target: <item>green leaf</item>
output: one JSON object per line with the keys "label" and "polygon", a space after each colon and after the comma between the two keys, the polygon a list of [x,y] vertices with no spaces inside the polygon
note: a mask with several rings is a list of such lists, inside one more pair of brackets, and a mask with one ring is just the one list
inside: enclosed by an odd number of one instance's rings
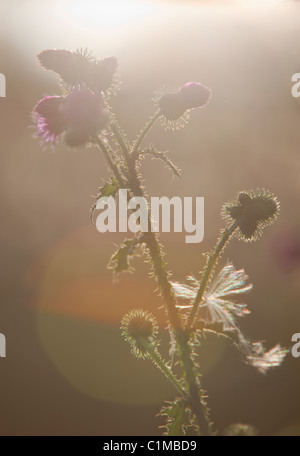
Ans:
{"label": "green leaf", "polygon": [[104,186],[99,189],[99,194],[98,192],[97,199],[99,199],[100,197],[111,196],[115,196],[119,189],[119,184],[117,180],[113,177],[112,177],[110,182],[105,182]]}
{"label": "green leaf", "polygon": [[123,243],[118,249],[112,256],[108,265],[108,269],[113,269],[115,274],[118,274],[122,272],[132,272],[133,270],[130,264],[130,261],[134,254],[137,246],[141,241],[137,238],[132,239],[126,239]]}
{"label": "green leaf", "polygon": [[90,219],[94,225],[93,217],[97,206],[97,204],[98,200],[102,197],[104,197],[115,196],[119,189],[119,184],[117,180],[116,180],[113,176],[109,182],[105,182],[103,186],[99,189],[96,197],[96,201],[92,207],[90,211]]}
{"label": "green leaf", "polygon": [[175,401],[168,403],[168,405],[161,410],[160,415],[162,416],[166,416],[167,418],[166,424],[163,426],[165,429],[164,435],[173,436],[182,436],[187,434],[188,428],[194,427],[193,420],[193,416],[192,416],[189,404],[183,399],[176,399]]}

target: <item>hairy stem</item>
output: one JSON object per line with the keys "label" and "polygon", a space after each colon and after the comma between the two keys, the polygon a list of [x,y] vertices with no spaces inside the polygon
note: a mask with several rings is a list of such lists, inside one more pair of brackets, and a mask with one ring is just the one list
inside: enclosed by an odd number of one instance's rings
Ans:
{"label": "hairy stem", "polygon": [[191,357],[191,351],[188,342],[188,338],[183,331],[176,307],[176,303],[173,295],[172,290],[161,254],[161,249],[154,233],[148,232],[150,233],[144,233],[144,238],[148,247],[155,274],[161,290],[170,324],[174,331],[179,351],[180,360],[184,370],[189,393],[189,398],[192,409],[196,417],[200,429],[204,436],[211,435],[207,417],[202,405],[200,396],[203,395],[201,388],[194,371],[194,366]]}
{"label": "hairy stem", "polygon": [[119,144],[119,145],[127,163],[129,160],[129,149],[127,144],[124,138],[116,121],[112,121],[110,125],[111,130]]}
{"label": "hairy stem", "polygon": [[198,291],[193,303],[193,306],[187,321],[187,330],[191,329],[193,325],[197,312],[199,304],[202,300],[203,296],[210,281],[211,275],[220,255],[224,249],[231,236],[238,226],[237,222],[234,222],[229,228],[224,230],[221,235],[214,249],[208,256],[207,260],[206,265],[202,274],[200,283]]}
{"label": "hairy stem", "polygon": [[167,272],[165,268],[165,264],[162,258],[161,247],[159,243],[155,234],[151,232],[143,233],[143,239],[144,239],[148,249],[155,276],[156,276],[162,295],[163,300],[165,304],[166,310],[171,326],[177,331],[181,329],[181,323],[179,318],[177,309],[175,299],[172,292],[172,287],[169,280]]}
{"label": "hairy stem", "polygon": [[[199,427],[203,435],[211,435],[207,416],[201,401],[201,395],[203,395],[200,385],[194,370],[194,365],[191,355],[191,350],[189,344],[189,337],[184,333],[177,309],[176,304],[168,274],[165,268],[160,245],[155,234],[151,231],[143,233],[143,238],[148,249],[154,272],[160,288],[170,324],[174,331],[178,347],[181,364],[185,372],[185,376],[189,392],[189,399],[193,412],[196,416]],[[130,156],[123,154],[127,163],[129,175],[129,181],[130,189],[134,195],[144,197],[144,193],[137,171],[137,166],[135,160],[135,155],[137,154],[142,141],[160,116],[159,110],[150,120],[146,125],[136,143]],[[118,134],[115,138],[119,141]]]}
{"label": "hairy stem", "polygon": [[211,433],[206,406],[202,401],[201,397],[203,394],[195,369],[192,357],[191,349],[189,343],[189,337],[186,332],[181,331],[177,336],[178,345],[180,353],[179,354],[183,364],[185,368],[186,378],[186,382],[188,386],[190,402],[198,423],[200,431],[203,436],[211,436]]}
{"label": "hairy stem", "polygon": [[154,362],[170,381],[181,395],[183,398],[187,398],[187,394],[186,392],[181,385],[176,377],[172,372],[170,368],[166,365],[164,361],[158,352],[154,349],[152,345],[150,345],[146,339],[142,339],[141,342],[151,357]]}
{"label": "hairy stem", "polygon": [[132,152],[132,157],[135,158],[135,157],[138,152],[140,146],[143,140],[148,133],[152,128],[158,119],[161,115],[160,110],[158,110],[154,115],[147,123],[144,128],[141,132],[140,135],[134,144],[134,146]]}
{"label": "hairy stem", "polygon": [[105,144],[100,137],[95,137],[95,142],[104,154],[105,158],[107,161],[110,168],[118,181],[120,186],[124,188],[126,188],[127,184],[124,180],[120,173],[118,166],[115,164],[111,157]]}

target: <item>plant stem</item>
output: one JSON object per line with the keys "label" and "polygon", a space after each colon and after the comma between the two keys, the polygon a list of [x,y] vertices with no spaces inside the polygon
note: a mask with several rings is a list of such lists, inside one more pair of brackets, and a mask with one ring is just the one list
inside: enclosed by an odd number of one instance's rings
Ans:
{"label": "plant stem", "polygon": [[204,294],[209,283],[211,275],[215,266],[220,255],[224,249],[231,236],[238,226],[238,222],[234,222],[229,228],[224,230],[221,235],[213,251],[208,256],[205,268],[202,274],[200,283],[198,291],[193,303],[193,307],[188,318],[186,329],[189,330],[191,329],[195,319],[197,312],[199,304],[202,300]]}
{"label": "plant stem", "polygon": [[151,356],[152,359],[155,363],[171,382],[177,390],[183,397],[183,398],[187,399],[187,394],[186,392],[181,385],[176,377],[172,372],[171,369],[169,369],[160,355],[154,348],[152,345],[150,345],[146,339],[141,339],[141,342],[147,351]]}
{"label": "plant stem", "polygon": [[105,144],[100,137],[95,137],[95,142],[101,150],[103,153],[107,161],[109,166],[114,174],[119,183],[120,186],[126,188],[127,184],[123,179],[117,166],[113,161],[109,153]]}
{"label": "plant stem", "polygon": [[[182,327],[179,319],[175,301],[172,292],[172,290],[161,254],[161,247],[154,233],[150,230],[149,232],[145,232],[143,236],[149,251],[155,274],[161,290],[165,304],[168,317],[173,328],[177,330]],[[160,111],[157,111],[152,118],[148,121],[134,147],[132,154],[130,155],[127,147],[121,132],[116,123],[112,123],[112,130],[123,152],[129,171],[130,188],[134,195],[137,196],[144,197],[145,196],[139,179],[134,158],[134,154],[137,152],[142,141],[160,116]],[[151,228],[151,221],[149,218],[149,225]]]}
{"label": "plant stem", "polygon": [[147,123],[144,128],[141,132],[140,135],[134,144],[134,146],[131,154],[134,159],[135,157],[138,152],[140,146],[143,140],[148,133],[154,125],[158,119],[161,115],[160,110],[158,110],[154,115]]}
{"label": "plant stem", "polygon": [[203,396],[200,383],[195,372],[192,357],[191,349],[189,345],[189,337],[186,332],[181,331],[177,336],[179,350],[179,354],[185,368],[186,377],[186,381],[188,386],[190,401],[192,408],[197,420],[199,427],[200,431],[203,436],[211,436],[210,423],[209,425],[208,414],[206,409],[206,405],[202,403],[201,395]]}
{"label": "plant stem", "polygon": [[[197,419],[199,427],[203,435],[211,435],[208,420],[200,398],[202,391],[194,371],[194,365],[191,356],[191,350],[188,343],[189,337],[184,333],[177,309],[176,304],[168,274],[165,268],[165,264],[162,257],[161,246],[158,241],[156,234],[151,231],[143,233],[143,237],[147,246],[153,267],[155,276],[158,282],[162,295],[170,325],[174,330],[182,366],[184,370],[189,391],[189,399],[193,412]],[[150,120],[146,125],[134,146],[133,150],[129,157],[124,157],[127,162],[129,177],[129,182],[130,189],[134,195],[144,197],[144,192],[141,186],[136,167],[135,156],[137,154],[142,141],[160,116],[159,110]]]}
{"label": "plant stem", "polygon": [[129,151],[129,149],[126,143],[118,125],[116,121],[112,121],[110,125],[110,127],[112,132],[115,136],[119,144],[124,156],[126,161],[128,162],[130,158]]}

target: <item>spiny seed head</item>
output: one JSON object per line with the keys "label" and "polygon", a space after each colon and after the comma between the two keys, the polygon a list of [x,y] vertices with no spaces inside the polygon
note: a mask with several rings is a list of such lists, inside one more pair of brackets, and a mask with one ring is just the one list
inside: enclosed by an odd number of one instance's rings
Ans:
{"label": "spiny seed head", "polygon": [[51,70],[58,74],[64,83],[70,88],[85,86],[94,91],[104,92],[113,90],[115,85],[115,75],[118,64],[116,57],[109,57],[99,61],[86,49],[80,50],[73,52],[66,50],[49,49],[41,52],[37,57],[41,66],[47,70]]}
{"label": "spiny seed head", "polygon": [[49,49],[41,52],[37,57],[41,66],[47,70],[51,70],[60,75],[61,78],[67,83],[71,85],[75,85],[82,81],[86,79],[90,60],[90,56],[86,54],[79,52],[71,52],[67,50]]}
{"label": "spiny seed head", "polygon": [[143,342],[145,342],[155,348],[157,347],[158,343],[156,338],[158,330],[157,322],[156,321],[152,314],[148,312],[141,309],[134,309],[124,316],[121,325],[122,334],[127,342],[130,344],[133,354],[138,358],[148,358],[149,354]]}
{"label": "spiny seed head", "polygon": [[270,191],[263,189],[258,189],[255,191],[245,191],[238,193],[235,199],[224,204],[221,214],[230,226],[235,221],[238,225],[238,238],[247,242],[256,241],[262,234],[263,229],[275,221],[279,213],[280,205],[277,199]]}
{"label": "spiny seed head", "polygon": [[240,192],[238,196],[240,204],[242,205],[246,205],[250,203],[251,203],[251,198],[247,193],[243,192]]}
{"label": "spiny seed head", "polygon": [[177,93],[166,93],[160,98],[159,103],[159,107],[161,112],[166,119],[171,121],[175,121],[181,117],[184,113],[185,111],[184,106],[182,106],[181,100],[178,98]]}

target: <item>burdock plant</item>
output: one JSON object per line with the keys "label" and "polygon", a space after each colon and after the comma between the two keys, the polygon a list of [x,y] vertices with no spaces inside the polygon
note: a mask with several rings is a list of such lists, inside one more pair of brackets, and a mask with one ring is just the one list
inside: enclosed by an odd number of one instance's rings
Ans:
{"label": "burdock plant", "polygon": [[[197,355],[197,347],[205,332],[209,331],[227,338],[243,353],[245,361],[264,373],[270,368],[280,365],[287,352],[279,344],[267,352],[261,342],[252,342],[243,335],[239,327],[239,319],[250,312],[242,301],[244,294],[250,292],[252,287],[244,270],[236,270],[232,263],[227,263],[221,270],[217,270],[218,261],[229,241],[234,237],[247,242],[256,241],[261,235],[264,228],[275,221],[279,212],[279,202],[271,192],[264,189],[241,190],[233,200],[223,204],[222,213],[226,223],[215,246],[207,256],[205,267],[199,277],[188,277],[185,284],[171,281],[163,257],[162,247],[155,232],[139,229],[131,239],[126,239],[112,256],[109,265],[116,274],[131,270],[130,260],[141,247],[157,282],[167,316],[170,339],[170,360],[164,360],[159,351],[158,326],[155,318],[147,310],[139,309],[129,310],[123,319],[121,325],[122,334],[130,346],[134,356],[144,359],[151,359],[173,385],[177,394],[173,401],[165,404],[160,413],[167,418],[163,434],[172,436],[189,435],[215,436],[216,432],[210,419],[204,391],[201,385],[201,360]],[[165,153],[158,150],[152,145],[144,147],[143,143],[148,133],[157,122],[169,128],[178,128],[184,125],[192,109],[205,107],[211,98],[211,90],[199,82],[186,82],[181,88],[157,93],[155,97],[156,111],[146,124],[134,142],[130,144],[118,124],[115,115],[111,111],[109,100],[116,88],[117,59],[112,56],[99,61],[88,51],[46,50],[39,54],[38,59],[44,69],[53,71],[58,75],[62,92],[61,96],[48,96],[39,101],[33,110],[33,117],[36,128],[36,136],[52,147],[59,139],[70,147],[94,145],[101,149],[112,176],[100,189],[90,213],[92,222],[98,199],[105,197],[114,197],[120,189],[126,189],[129,197],[147,197],[139,169],[142,158],[149,155],[164,162],[177,177],[181,174]],[[226,435],[254,435],[254,429],[250,426],[237,424],[230,427]],[[151,216],[149,204],[149,221]]]}

